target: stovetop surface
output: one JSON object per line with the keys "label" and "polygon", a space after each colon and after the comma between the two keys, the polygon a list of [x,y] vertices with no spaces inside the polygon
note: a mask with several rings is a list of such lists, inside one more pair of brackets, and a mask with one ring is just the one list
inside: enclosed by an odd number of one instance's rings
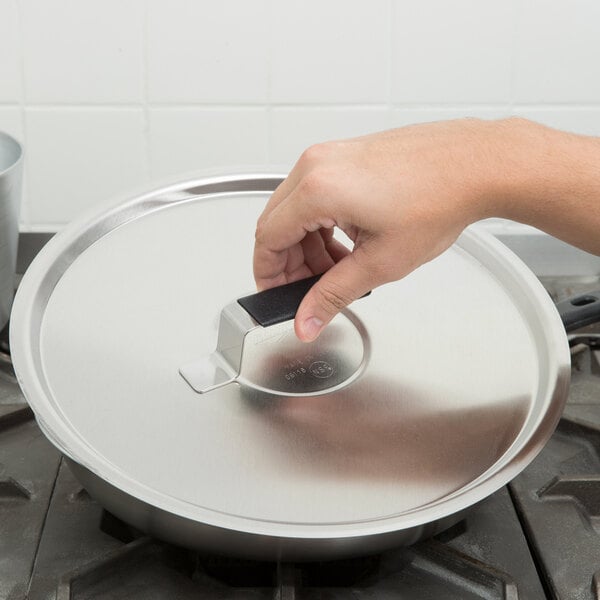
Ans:
{"label": "stovetop surface", "polygon": [[[568,404],[558,428],[544,450],[522,474],[474,508],[463,521],[434,538],[407,548],[400,548],[382,554],[340,561],[304,564],[251,562],[188,551],[147,537],[105,511],[81,488],[61,456],[41,433],[19,389],[11,365],[5,331],[0,339],[0,599],[62,600],[251,599],[303,600],[364,599],[456,600],[485,599],[526,600],[545,599],[583,600],[600,599],[600,342],[597,328],[587,328],[572,347],[572,383]],[[600,286],[596,279],[564,281],[548,279],[543,282],[555,300]]]}

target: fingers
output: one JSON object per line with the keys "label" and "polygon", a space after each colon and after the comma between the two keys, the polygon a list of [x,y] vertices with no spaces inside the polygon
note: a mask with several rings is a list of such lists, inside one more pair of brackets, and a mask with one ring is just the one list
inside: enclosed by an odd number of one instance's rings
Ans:
{"label": "fingers", "polygon": [[297,164],[288,175],[275,190],[269,199],[258,221],[260,223],[266,219],[270,214],[294,189],[298,183],[301,177],[300,170]]}
{"label": "fingers", "polygon": [[321,168],[332,160],[339,157],[340,151],[339,144],[332,142],[325,142],[312,145],[303,152],[286,178],[277,188],[271,196],[258,220],[259,225],[267,219],[274,209],[290,196],[301,182],[314,171],[317,167]]}
{"label": "fingers", "polygon": [[[347,247],[333,238],[333,229],[322,229],[317,232],[309,232],[300,243],[293,246],[286,251],[285,268],[271,279],[257,279],[257,288],[261,290],[306,278],[326,271],[351,252]],[[279,257],[279,262],[283,262],[283,258]]]}
{"label": "fingers", "polygon": [[308,233],[301,242],[301,247],[303,251],[303,260],[312,273],[310,274],[320,274],[332,267],[335,263],[333,259],[326,248],[325,241],[320,231]]}
{"label": "fingers", "polygon": [[326,272],[321,278],[310,290],[304,298],[297,312],[295,320],[295,332],[299,339],[306,342],[315,340],[323,328],[334,316],[353,301],[365,294],[378,284],[373,274],[375,270],[362,262],[360,250],[348,255]]}
{"label": "fingers", "polygon": [[[258,286],[268,287],[278,284],[285,270],[290,250],[296,245],[301,243],[310,232],[318,232],[320,228],[331,229],[336,223],[328,216],[324,205],[305,198],[301,200],[295,201],[295,192],[276,207],[266,219],[258,225],[256,234],[254,254],[254,275]],[[316,260],[315,245],[319,243],[317,239],[312,237],[307,243],[309,251],[313,253],[312,260]],[[330,246],[337,249],[335,245]]]}
{"label": "fingers", "polygon": [[337,263],[351,253],[350,249],[340,242],[333,238],[334,233],[334,229],[323,229],[319,232],[324,240],[325,250],[333,260],[333,263]]}
{"label": "fingers", "polygon": [[284,181],[279,185],[271,196],[259,218],[259,223],[265,220],[276,207],[290,195],[311,167],[323,160],[325,156],[329,151],[326,144],[319,144],[307,148],[302,154]]}

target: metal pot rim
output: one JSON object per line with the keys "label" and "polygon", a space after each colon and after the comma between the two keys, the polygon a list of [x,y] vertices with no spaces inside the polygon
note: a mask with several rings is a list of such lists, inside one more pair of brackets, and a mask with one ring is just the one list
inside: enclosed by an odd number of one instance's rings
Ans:
{"label": "metal pot rim", "polygon": [[24,152],[22,144],[14,137],[5,132],[0,131],[0,142],[3,139],[13,146],[17,152],[17,156],[15,160],[5,168],[0,170],[0,177],[4,175],[10,171],[14,169],[23,162],[24,158]]}

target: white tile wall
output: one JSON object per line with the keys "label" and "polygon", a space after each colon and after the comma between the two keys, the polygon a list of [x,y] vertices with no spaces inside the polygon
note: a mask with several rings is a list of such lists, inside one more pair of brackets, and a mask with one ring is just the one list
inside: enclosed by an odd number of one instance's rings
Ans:
{"label": "white tile wall", "polygon": [[0,106],[0,130],[5,132],[22,142],[23,138],[23,123],[22,112],[19,107],[9,106]]}
{"label": "white tile wall", "polygon": [[323,141],[357,136],[389,128],[389,110],[384,107],[352,108],[344,107],[300,108],[281,107],[272,109],[270,126],[271,134],[270,143],[271,153],[270,157],[272,163],[291,168],[303,150],[313,144]]}
{"label": "white tile wall", "polygon": [[250,165],[267,165],[267,120],[266,109],[260,108],[241,109],[223,108],[219,109],[203,108],[159,108],[149,109],[149,136],[151,175],[157,179],[201,168],[228,167],[234,169]]}
{"label": "white tile wall", "polygon": [[267,99],[268,61],[268,13],[266,0],[223,0],[216,2],[189,0],[147,0],[148,70],[148,98],[152,103],[265,103]]}
{"label": "white tile wall", "polygon": [[393,78],[392,100],[397,103],[491,103],[508,102],[510,98],[510,88],[513,32],[515,24],[515,0],[492,1],[488,0],[421,0],[412,2],[394,2],[393,25],[394,29],[392,70]]}
{"label": "white tile wall", "polygon": [[345,137],[411,123],[469,116],[489,118],[518,114],[568,130],[600,136],[600,2],[596,0],[372,0],[222,0],[103,0],[0,0],[0,128],[16,135],[25,144],[27,160],[23,228],[58,227],[88,207],[140,184],[150,186],[161,179],[194,170],[268,164],[290,167],[305,147],[320,140]]}
{"label": "white tile wall", "polygon": [[568,108],[561,107],[557,108],[541,107],[522,107],[515,109],[519,115],[555,128],[580,134],[587,135],[600,136],[600,106],[593,108],[589,108],[585,107],[579,108],[572,107]]}
{"label": "white tile wall", "polygon": [[18,102],[21,96],[20,47],[20,26],[16,0],[0,0],[0,102]]}
{"label": "white tile wall", "polygon": [[514,68],[514,97],[516,102],[539,103],[600,103],[600,2],[593,0],[550,1],[546,0],[523,0],[520,7],[520,15],[517,21]]}
{"label": "white tile wall", "polygon": [[29,192],[29,215],[31,222],[55,225],[64,223],[88,208],[128,189],[139,185],[147,179],[144,157],[143,117],[142,110],[137,108],[94,108],[29,108],[26,115],[27,165]]}
{"label": "white tile wall", "polygon": [[23,23],[23,52],[25,83],[25,99],[30,103],[86,103],[95,104],[140,102],[142,97],[143,29],[143,0],[104,0],[100,2],[88,0],[20,0],[21,12]]}
{"label": "white tile wall", "polygon": [[281,103],[382,103],[388,101],[389,89],[390,0],[375,0],[371,2],[360,0],[289,0],[272,3],[271,28],[271,100]]}

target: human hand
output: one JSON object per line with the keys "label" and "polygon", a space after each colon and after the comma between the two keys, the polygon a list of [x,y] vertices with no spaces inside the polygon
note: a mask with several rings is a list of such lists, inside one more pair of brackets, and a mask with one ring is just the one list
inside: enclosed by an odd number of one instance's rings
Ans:
{"label": "human hand", "polygon": [[[259,289],[265,289],[324,272],[323,276],[306,295],[297,313],[295,327],[297,336],[305,342],[315,339],[323,327],[345,306],[377,286],[403,277],[420,265],[436,257],[453,243],[465,226],[487,214],[483,182],[486,169],[478,165],[486,155],[492,134],[492,123],[474,120],[461,120],[402,128],[359,138],[313,146],[304,153],[284,182],[275,191],[258,222],[254,258],[254,274]],[[352,252],[333,238],[334,227],[339,227],[355,243]]]}

